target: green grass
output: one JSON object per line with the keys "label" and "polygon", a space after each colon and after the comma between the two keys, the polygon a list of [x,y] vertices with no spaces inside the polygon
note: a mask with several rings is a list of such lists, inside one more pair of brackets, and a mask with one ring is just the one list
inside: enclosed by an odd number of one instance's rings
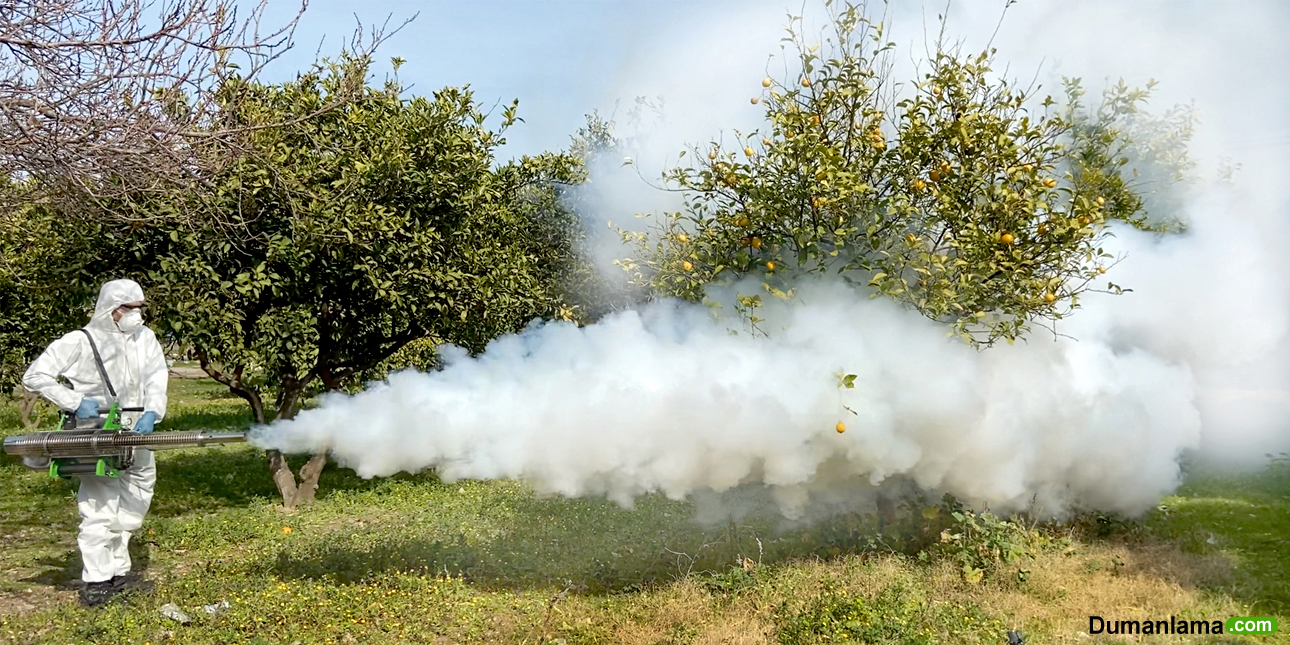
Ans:
{"label": "green grass", "polygon": [[[1091,613],[1129,618],[1175,615],[1224,619],[1233,614],[1287,616],[1290,519],[1290,475],[1285,464],[1248,476],[1199,475],[1141,524],[1099,521],[1044,528],[1024,561],[999,567],[982,584],[968,584],[952,559],[898,554],[869,515],[849,515],[813,527],[784,529],[777,517],[756,515],[716,526],[696,524],[692,504],[645,496],[632,511],[599,499],[545,499],[511,481],[441,483],[432,474],[365,480],[331,466],[316,504],[290,513],[279,507],[262,455],[246,446],[158,453],[158,488],[150,517],[131,545],[136,565],[155,585],[96,611],[77,607],[71,581],[79,576],[73,488],[5,460],[0,473],[0,643],[458,643],[1004,643],[1007,629],[1024,629],[1033,643],[1090,642],[1079,634]],[[171,412],[161,429],[244,428],[250,420],[244,404],[210,381],[173,380]],[[164,603],[176,603],[192,615],[194,623],[181,626],[158,613]],[[21,433],[14,408],[0,405],[0,434]],[[231,606],[212,617],[200,607],[221,601]],[[1290,642],[1285,633],[1255,642]]]}
{"label": "green grass", "polygon": [[1221,591],[1249,606],[1252,615],[1277,614],[1290,617],[1290,460],[1277,459],[1265,472],[1255,476],[1200,472],[1192,475],[1178,494],[1163,501],[1160,511],[1147,521],[1161,538],[1175,541],[1188,551],[1196,553],[1223,553],[1234,559],[1236,567],[1230,582],[1221,586]]}

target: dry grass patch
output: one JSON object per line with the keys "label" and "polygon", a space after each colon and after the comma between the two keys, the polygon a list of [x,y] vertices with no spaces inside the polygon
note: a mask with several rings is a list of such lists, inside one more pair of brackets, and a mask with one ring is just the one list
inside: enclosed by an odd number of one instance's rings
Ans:
{"label": "dry grass patch", "polygon": [[[1031,573],[1024,583],[995,582],[976,589],[961,588],[956,592],[944,582],[938,585],[946,592],[973,599],[991,612],[1008,616],[1013,624],[1039,638],[1031,642],[1068,643],[1088,642],[1089,616],[1094,615],[1121,620],[1167,619],[1172,616],[1214,620],[1242,614],[1240,605],[1229,598],[1202,591],[1202,587],[1221,583],[1232,571],[1232,562],[1223,556],[1184,553],[1172,544],[1155,543],[1128,545],[1078,543],[1064,550],[1042,553],[1026,565]],[[1164,642],[1208,642],[1205,637],[1175,636]]]}
{"label": "dry grass patch", "polygon": [[775,631],[773,627],[754,615],[740,611],[726,611],[711,624],[703,627],[694,641],[694,645],[765,645],[776,642],[774,638]]}

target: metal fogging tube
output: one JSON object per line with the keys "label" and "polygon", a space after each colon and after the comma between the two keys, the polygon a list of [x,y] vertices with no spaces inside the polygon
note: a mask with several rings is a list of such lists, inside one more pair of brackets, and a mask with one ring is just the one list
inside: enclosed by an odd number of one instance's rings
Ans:
{"label": "metal fogging tube", "polygon": [[245,432],[219,432],[197,431],[161,432],[151,434],[99,429],[101,430],[40,432],[35,434],[5,437],[3,444],[3,452],[14,456],[51,459],[119,454],[133,448],[144,448],[156,450],[190,448],[241,442],[245,441]]}

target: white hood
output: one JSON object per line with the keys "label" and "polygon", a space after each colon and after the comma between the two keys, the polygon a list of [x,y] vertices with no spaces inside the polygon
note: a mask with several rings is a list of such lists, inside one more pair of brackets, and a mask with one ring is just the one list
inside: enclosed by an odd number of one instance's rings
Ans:
{"label": "white hood", "polygon": [[[166,410],[168,370],[163,350],[154,333],[144,325],[131,334],[121,333],[111,315],[121,305],[145,300],[142,288],[135,281],[122,279],[108,282],[102,286],[93,315],[85,328],[93,337],[95,346],[101,355],[104,368],[117,393],[117,400],[125,407],[140,407],[163,418]],[[28,369],[23,378],[23,384],[28,390],[39,393],[66,412],[75,411],[85,396],[106,404],[112,398],[104,383],[85,333],[77,329],[54,341]],[[135,420],[126,415],[130,425]],[[59,380],[65,379],[70,389]]]}
{"label": "white hood", "polygon": [[112,312],[124,304],[144,301],[145,297],[141,286],[133,280],[125,279],[120,279],[107,282],[101,287],[93,315],[86,327],[96,331],[115,333],[122,333],[115,324],[112,318]]}

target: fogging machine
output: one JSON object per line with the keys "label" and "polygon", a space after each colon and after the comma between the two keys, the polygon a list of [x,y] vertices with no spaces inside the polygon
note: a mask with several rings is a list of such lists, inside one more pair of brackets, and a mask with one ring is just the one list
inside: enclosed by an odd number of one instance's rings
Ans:
{"label": "fogging machine", "polygon": [[161,450],[211,446],[245,441],[245,432],[175,431],[144,434],[125,429],[120,424],[120,408],[115,402],[105,416],[81,420],[65,413],[60,421],[61,430],[39,432],[34,434],[4,437],[3,453],[20,457],[24,465],[34,470],[46,470],[52,478],[67,478],[84,475],[115,477],[132,465],[135,449]]}

